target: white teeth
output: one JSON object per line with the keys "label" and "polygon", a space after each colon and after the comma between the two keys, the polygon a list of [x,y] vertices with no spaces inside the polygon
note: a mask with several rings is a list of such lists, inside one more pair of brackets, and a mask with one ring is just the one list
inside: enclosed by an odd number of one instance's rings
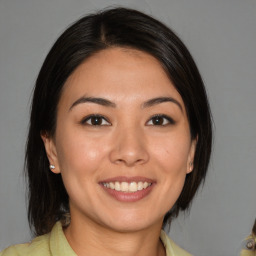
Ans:
{"label": "white teeth", "polygon": [[[114,189],[115,188],[115,184],[112,182],[109,183],[109,184],[111,189]],[[104,183],[104,184],[108,184],[108,183]]]}
{"label": "white teeth", "polygon": [[116,191],[120,191],[121,190],[121,186],[119,182],[115,182],[115,189]]}
{"label": "white teeth", "polygon": [[122,182],[121,185],[121,191],[128,192],[129,190],[129,184],[126,182]]}
{"label": "white teeth", "polygon": [[137,191],[137,183],[135,182],[131,182],[129,185],[129,191],[133,192]]}
{"label": "white teeth", "polygon": [[138,185],[138,190],[142,190],[144,187],[143,186],[143,182],[139,182]]}
{"label": "white teeth", "polygon": [[148,183],[146,182],[144,182],[143,187],[144,189],[148,187]]}
{"label": "white teeth", "polygon": [[150,186],[152,185],[152,183],[144,182],[129,182],[131,183],[125,182],[121,182],[115,181],[117,182],[103,183],[104,187],[118,191],[127,192],[136,192],[145,189]]}

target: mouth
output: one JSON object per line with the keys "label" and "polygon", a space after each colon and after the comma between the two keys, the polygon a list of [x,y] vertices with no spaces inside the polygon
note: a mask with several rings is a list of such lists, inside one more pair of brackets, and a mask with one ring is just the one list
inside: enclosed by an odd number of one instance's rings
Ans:
{"label": "mouth", "polygon": [[106,182],[102,183],[104,187],[117,191],[119,191],[129,193],[134,193],[138,191],[140,191],[146,189],[152,185],[152,183],[148,182],[144,181],[146,182],[138,181],[140,182],[131,181],[133,182],[122,182],[116,181],[114,182]]}
{"label": "mouth", "polygon": [[119,201],[126,202],[134,202],[142,199],[148,195],[152,190],[156,182],[150,179],[143,177],[116,177],[106,180],[102,181],[99,183],[107,194]]}

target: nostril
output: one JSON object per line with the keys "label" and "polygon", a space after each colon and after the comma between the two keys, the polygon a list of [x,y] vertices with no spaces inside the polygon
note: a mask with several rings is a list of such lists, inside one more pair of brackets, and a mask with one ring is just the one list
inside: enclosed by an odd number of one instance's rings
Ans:
{"label": "nostril", "polygon": [[149,156],[145,140],[144,139],[143,133],[135,127],[127,129],[129,128],[122,126],[115,134],[113,141],[112,147],[110,153],[110,161],[116,164],[123,164],[127,166],[131,166],[135,165],[142,164],[148,161],[149,157]]}
{"label": "nostril", "polygon": [[125,164],[127,166],[132,166],[137,164],[141,164],[145,162],[145,160],[141,159],[140,159],[124,158],[122,159],[116,159],[115,163],[118,164]]}
{"label": "nostril", "polygon": [[141,164],[143,164],[148,161],[149,157],[149,156],[146,150],[142,150],[134,152],[129,152],[122,150],[113,150],[110,154],[110,161],[116,164],[123,164],[127,166],[131,166]]}

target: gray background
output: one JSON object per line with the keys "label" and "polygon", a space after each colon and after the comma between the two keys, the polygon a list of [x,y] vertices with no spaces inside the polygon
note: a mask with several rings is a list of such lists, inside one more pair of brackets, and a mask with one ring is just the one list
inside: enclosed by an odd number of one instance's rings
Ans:
{"label": "gray background", "polygon": [[33,86],[40,67],[47,53],[55,40],[68,25],[86,13],[111,5],[117,4],[137,9],[154,16],[173,28],[189,48],[196,61],[204,79],[210,99],[215,125],[215,141],[213,155],[208,177],[203,189],[199,191],[189,216],[182,215],[173,222],[170,233],[171,237],[179,244],[195,255],[200,256],[237,256],[242,240],[249,232],[256,216],[256,202],[255,198],[256,186],[256,113],[256,0],[146,0],[115,1],[107,0],[50,0],[0,0],[0,168],[0,249],[14,243],[20,243],[31,239],[26,217],[25,186],[22,170],[28,122],[29,103]]}

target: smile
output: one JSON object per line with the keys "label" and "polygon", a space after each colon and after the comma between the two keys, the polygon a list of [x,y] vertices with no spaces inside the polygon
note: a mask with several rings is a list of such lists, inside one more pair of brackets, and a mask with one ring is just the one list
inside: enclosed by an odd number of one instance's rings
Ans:
{"label": "smile", "polygon": [[118,176],[120,177],[114,177],[100,181],[99,184],[104,189],[102,190],[106,192],[106,194],[117,200],[121,202],[134,202],[139,201],[148,196],[154,188],[157,182],[154,180],[145,177],[139,176],[128,177],[122,176]]}
{"label": "smile", "polygon": [[146,182],[138,181],[140,182],[131,181],[133,182],[120,182],[117,181],[113,182],[105,182],[104,181],[103,186],[112,190],[124,192],[132,193],[146,189],[152,185],[152,183],[148,182],[144,181]]}

